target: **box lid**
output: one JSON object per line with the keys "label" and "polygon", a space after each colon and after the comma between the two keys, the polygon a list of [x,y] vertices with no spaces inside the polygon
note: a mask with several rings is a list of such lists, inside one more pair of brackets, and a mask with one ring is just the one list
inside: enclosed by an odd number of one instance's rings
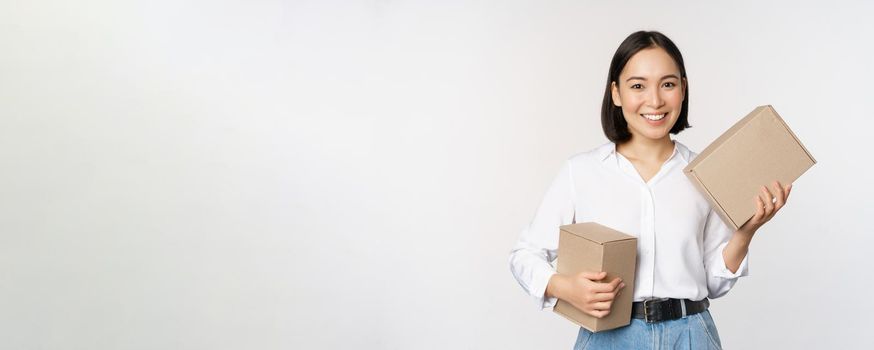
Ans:
{"label": "box lid", "polygon": [[560,226],[561,230],[596,243],[601,244],[618,241],[622,241],[636,238],[605,226],[592,222],[586,222]]}

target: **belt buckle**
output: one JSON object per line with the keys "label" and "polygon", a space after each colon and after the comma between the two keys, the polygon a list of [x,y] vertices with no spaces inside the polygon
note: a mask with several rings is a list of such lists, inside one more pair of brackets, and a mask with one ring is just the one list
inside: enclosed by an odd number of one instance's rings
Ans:
{"label": "belt buckle", "polygon": [[644,311],[644,319],[646,323],[653,323],[659,321],[659,320],[654,319],[650,318],[651,315],[649,311],[650,310],[650,306],[651,304],[664,301],[669,300],[669,298],[651,298],[643,301]]}

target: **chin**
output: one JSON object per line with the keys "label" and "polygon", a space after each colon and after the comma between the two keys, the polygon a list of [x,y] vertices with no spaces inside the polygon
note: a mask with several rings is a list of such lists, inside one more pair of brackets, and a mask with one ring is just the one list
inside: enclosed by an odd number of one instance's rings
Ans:
{"label": "chin", "polygon": [[666,134],[647,134],[641,135],[648,139],[655,140],[660,140],[666,137],[669,137],[669,133],[664,133]]}
{"label": "chin", "polygon": [[669,137],[670,133],[670,129],[652,130],[654,129],[642,129],[644,130],[637,129],[637,134],[644,138],[653,140],[657,140],[662,139],[666,137]]}

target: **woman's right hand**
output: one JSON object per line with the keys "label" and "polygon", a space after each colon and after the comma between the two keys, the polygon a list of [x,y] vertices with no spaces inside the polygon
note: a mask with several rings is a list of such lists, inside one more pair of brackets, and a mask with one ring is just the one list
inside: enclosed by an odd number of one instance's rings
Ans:
{"label": "woman's right hand", "polygon": [[564,275],[556,274],[551,278],[547,287],[547,296],[554,296],[569,303],[576,308],[596,318],[602,318],[608,315],[612,306],[613,301],[625,285],[620,278],[616,278],[609,282],[598,282],[606,278],[606,272],[583,272],[568,276]]}

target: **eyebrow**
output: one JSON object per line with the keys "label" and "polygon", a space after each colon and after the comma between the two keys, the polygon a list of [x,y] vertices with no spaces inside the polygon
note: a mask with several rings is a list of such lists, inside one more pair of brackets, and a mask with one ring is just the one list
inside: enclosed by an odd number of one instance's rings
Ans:
{"label": "eyebrow", "polygon": [[[662,77],[660,80],[664,80],[670,78],[678,79],[679,81],[679,77],[677,75],[673,74],[669,74]],[[626,82],[633,80],[647,80],[646,78],[633,76],[627,79]]]}

